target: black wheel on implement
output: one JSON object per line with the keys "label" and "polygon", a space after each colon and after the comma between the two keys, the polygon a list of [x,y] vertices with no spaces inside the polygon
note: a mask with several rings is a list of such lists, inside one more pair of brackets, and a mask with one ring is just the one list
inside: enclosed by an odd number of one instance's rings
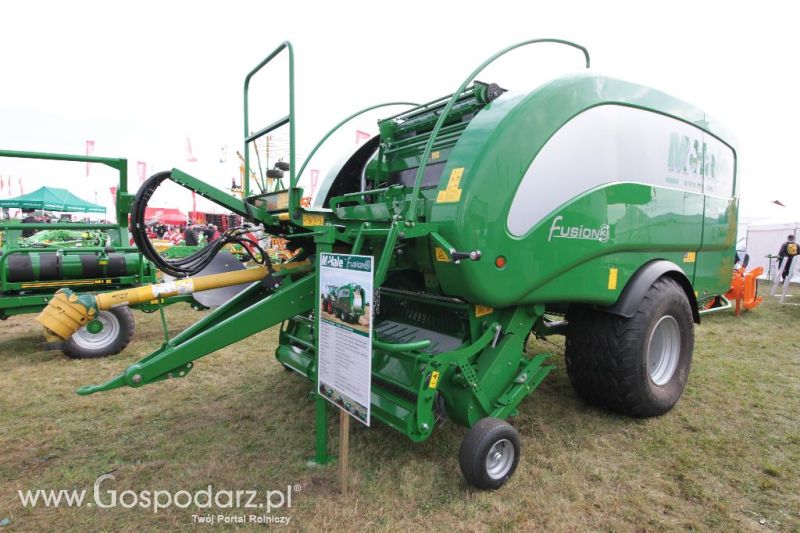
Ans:
{"label": "black wheel on implement", "polygon": [[694,342],[694,327],[692,310],[686,294],[676,281],[666,276],[655,281],[646,294],[642,303],[632,317],[626,318],[597,311],[579,310],[570,313],[565,355],[567,372],[577,394],[586,402],[637,417],[657,416],[668,412],[679,400],[688,380]]}
{"label": "black wheel on implement", "polygon": [[64,344],[63,351],[67,356],[77,359],[87,359],[100,358],[119,353],[128,345],[133,336],[135,329],[135,322],[132,312],[126,305],[105,311],[100,311],[96,319],[92,321],[77,332]]}
{"label": "black wheel on implement", "polygon": [[520,459],[521,451],[519,435],[515,428],[503,420],[488,417],[480,420],[469,429],[462,442],[459,455],[459,463],[461,471],[468,483],[480,489],[488,490],[494,490],[503,486],[515,471]]}

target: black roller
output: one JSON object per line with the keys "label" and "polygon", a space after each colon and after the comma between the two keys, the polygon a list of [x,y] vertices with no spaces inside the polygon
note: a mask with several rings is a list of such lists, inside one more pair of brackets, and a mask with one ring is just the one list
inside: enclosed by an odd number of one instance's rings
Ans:
{"label": "black roller", "polygon": [[35,280],[31,258],[28,254],[12,254],[7,257],[8,271],[8,282],[16,282],[33,281]]}
{"label": "black roller", "polygon": [[43,253],[39,255],[39,279],[43,281],[57,280],[61,279],[61,256],[56,253]]}

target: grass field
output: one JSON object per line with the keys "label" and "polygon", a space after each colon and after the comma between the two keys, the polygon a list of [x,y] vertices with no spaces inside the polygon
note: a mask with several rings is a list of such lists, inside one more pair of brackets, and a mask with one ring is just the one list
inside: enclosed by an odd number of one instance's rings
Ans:
{"label": "grass field", "polygon": [[[387,427],[355,428],[351,436],[352,493],[343,497],[338,492],[337,467],[311,468],[305,462],[313,453],[313,405],[309,397],[310,383],[284,371],[272,356],[278,335],[275,328],[199,361],[188,378],[81,398],[73,392],[79,385],[101,383],[158,346],[162,337],[158,316],[136,313],[138,332],[125,353],[102,360],[71,361],[58,352],[41,352],[39,332],[31,316],[16,317],[0,324],[0,519],[12,520],[3,530],[122,531],[193,528],[192,514],[205,514],[203,509],[79,508],[23,508],[17,489],[86,489],[90,495],[97,477],[112,472],[102,490],[189,490],[276,490],[299,484],[290,508],[276,513],[291,516],[290,528],[302,530],[463,530],[486,531],[551,530],[555,531],[764,530],[800,531],[800,306],[779,306],[771,298],[764,306],[740,318],[724,313],[706,317],[697,332],[694,360],[687,390],[673,412],[656,419],[634,420],[584,406],[574,395],[564,370],[560,349],[551,346],[558,366],[512,421],[522,434],[523,459],[511,483],[494,494],[467,488],[457,467],[457,455],[464,429],[446,423],[425,443],[414,444]],[[173,334],[200,317],[185,306],[174,306],[166,311]],[[331,443],[335,446],[338,417],[331,416]],[[220,514],[248,514],[246,510],[220,509]]]}

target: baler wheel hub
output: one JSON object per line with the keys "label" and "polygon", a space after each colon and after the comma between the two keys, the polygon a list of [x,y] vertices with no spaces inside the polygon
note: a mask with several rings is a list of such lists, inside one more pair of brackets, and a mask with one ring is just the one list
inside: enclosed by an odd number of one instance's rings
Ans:
{"label": "baler wheel hub", "polygon": [[680,329],[675,318],[670,315],[664,315],[656,324],[650,337],[647,356],[647,365],[650,378],[655,385],[662,386],[669,382],[675,371],[680,357],[681,345]]}
{"label": "baler wheel hub", "polygon": [[489,476],[493,479],[501,479],[508,474],[514,462],[515,451],[511,442],[507,439],[502,439],[495,443],[490,450],[486,459],[486,469]]}
{"label": "baler wheel hub", "polygon": [[109,312],[101,311],[98,315],[96,319],[77,332],[72,337],[77,345],[83,348],[92,350],[106,347],[109,344],[119,335],[120,325],[116,316]]}

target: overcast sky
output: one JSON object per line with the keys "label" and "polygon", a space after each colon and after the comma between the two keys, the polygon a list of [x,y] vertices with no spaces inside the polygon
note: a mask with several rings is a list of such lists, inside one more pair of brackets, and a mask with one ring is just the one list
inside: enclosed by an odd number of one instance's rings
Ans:
{"label": "overcast sky", "polygon": [[[799,39],[796,12],[762,3],[702,2],[427,2],[125,2],[5,2],[0,38],[0,148],[84,154],[86,139],[95,140],[95,155],[120,156],[129,159],[132,188],[136,186],[136,161],[146,161],[148,174],[175,166],[224,188],[238,172],[235,151],[242,146],[242,83],[245,74],[283,40],[293,41],[296,59],[299,161],[327,129],[351,112],[372,104],[395,100],[423,102],[452,92],[477,64],[508,44],[535,37],[555,37],[575,41],[590,49],[593,71],[655,87],[700,107],[735,134],[738,144],[743,212],[766,213],[768,201],[779,199],[792,207],[800,206],[800,186],[794,161],[800,112],[796,104]],[[509,55],[498,67],[479,77],[513,90],[529,90],[554,77],[583,70],[579,52],[546,44]],[[0,176],[13,178],[14,196],[21,176],[27,193],[44,182],[67,187],[86,198],[110,205],[110,174],[95,168],[87,179],[82,165],[56,169],[0,159]],[[282,103],[283,76],[279,73],[254,87],[253,98],[259,116],[251,125],[255,130],[277,118],[282,110],[262,110],[264,102]],[[342,155],[353,148],[354,129],[374,129],[374,115],[344,130],[335,151]],[[159,200],[188,205],[188,193]],[[191,140],[196,163],[186,161],[186,136]],[[224,145],[228,147],[226,162],[219,163]],[[310,166],[325,167],[323,160]]]}

